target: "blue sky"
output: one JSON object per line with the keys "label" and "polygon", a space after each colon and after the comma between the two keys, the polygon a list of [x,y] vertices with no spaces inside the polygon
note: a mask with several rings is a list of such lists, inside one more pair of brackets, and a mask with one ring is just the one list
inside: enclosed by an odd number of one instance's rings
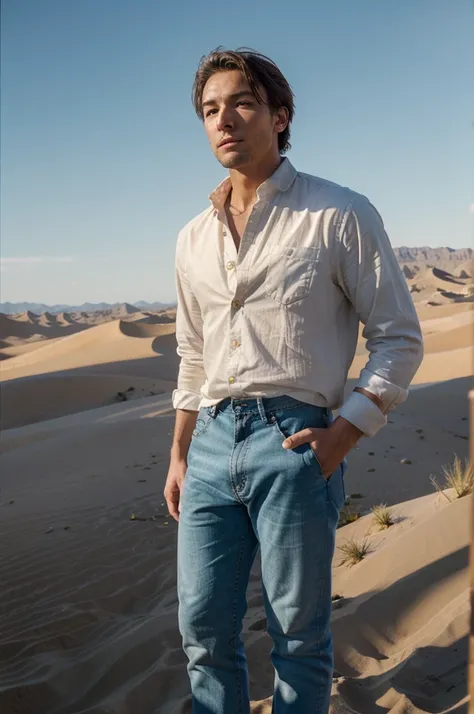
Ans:
{"label": "blue sky", "polygon": [[337,181],[367,195],[381,212],[393,245],[472,246],[474,107],[472,87],[474,6],[472,0],[305,0],[293,2],[244,0],[228,5],[208,0],[167,3],[156,0],[3,0],[2,5],[2,244],[1,300],[54,302],[174,300],[174,251],[178,229],[208,205],[207,195],[226,173],[213,156],[190,101],[192,79],[200,56],[217,46],[250,46],[274,58],[296,92],[296,109],[289,159],[301,170]]}

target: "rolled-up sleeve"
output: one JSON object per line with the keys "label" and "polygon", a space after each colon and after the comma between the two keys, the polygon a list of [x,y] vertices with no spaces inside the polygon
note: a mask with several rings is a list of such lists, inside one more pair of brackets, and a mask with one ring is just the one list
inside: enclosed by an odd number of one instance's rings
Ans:
{"label": "rolled-up sleeve", "polygon": [[172,394],[173,408],[178,409],[198,411],[201,398],[201,388],[205,381],[205,373],[203,363],[203,327],[201,310],[198,302],[189,284],[186,268],[186,252],[185,243],[186,235],[183,230],[178,237],[176,249],[175,270],[177,297],[177,307],[176,324],[177,352],[180,358],[177,387]]}
{"label": "rolled-up sleeve", "polygon": [[359,392],[352,392],[341,408],[340,414],[368,436],[374,435],[387,421],[386,412],[393,409],[407,398],[409,386],[423,358],[423,343],[420,325],[406,281],[396,259],[380,215],[367,199],[361,196],[355,199],[346,210],[337,241],[338,261],[338,281],[347,298],[352,304],[364,326],[362,334],[370,356],[355,385],[380,398],[383,412],[371,400]]}

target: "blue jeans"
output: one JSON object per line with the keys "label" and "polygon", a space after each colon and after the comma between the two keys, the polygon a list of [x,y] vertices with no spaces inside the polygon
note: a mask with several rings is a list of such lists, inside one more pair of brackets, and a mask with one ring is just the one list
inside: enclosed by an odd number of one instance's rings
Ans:
{"label": "blue jeans", "polygon": [[288,451],[282,448],[282,439],[307,427],[326,428],[333,417],[327,409],[309,405],[287,396],[278,397],[240,400],[226,399],[218,405],[200,410],[188,456],[188,467],[182,493],[178,540],[178,574],[179,624],[187,657],[193,704],[193,714],[250,714],[246,658],[241,638],[242,622],[247,608],[246,593],[250,572],[258,547],[261,552],[262,581],[268,633],[274,642],[271,657],[275,672],[273,714],[328,714],[334,654],[329,626],[331,611],[331,566],[339,511],[344,502],[343,464],[326,480],[309,443]]}

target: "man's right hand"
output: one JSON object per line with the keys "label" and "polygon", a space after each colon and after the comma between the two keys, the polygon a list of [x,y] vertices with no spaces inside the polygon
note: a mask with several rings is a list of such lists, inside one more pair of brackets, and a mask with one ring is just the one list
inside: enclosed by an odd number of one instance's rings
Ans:
{"label": "man's right hand", "polygon": [[187,468],[187,458],[198,415],[198,411],[176,409],[176,416],[173,441],[170,456],[170,464],[164,491],[164,496],[171,516],[179,522],[180,500]]}
{"label": "man's right hand", "polygon": [[170,515],[177,521],[179,521],[180,501],[181,495],[187,468],[187,464],[185,460],[173,459],[172,457],[170,464],[164,491],[164,495]]}

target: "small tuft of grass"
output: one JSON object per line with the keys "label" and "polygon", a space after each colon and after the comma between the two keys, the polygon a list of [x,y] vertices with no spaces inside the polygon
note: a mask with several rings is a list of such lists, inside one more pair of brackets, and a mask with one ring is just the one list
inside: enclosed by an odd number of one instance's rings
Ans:
{"label": "small tuft of grass", "polygon": [[356,509],[349,506],[345,506],[340,512],[341,525],[346,525],[353,522],[357,521],[360,517],[360,513]]}
{"label": "small tuft of grass", "polygon": [[372,510],[375,522],[378,526],[380,531],[388,528],[394,524],[393,514],[390,508],[388,508],[386,504],[382,504],[373,507]]}
{"label": "small tuft of grass", "polygon": [[354,538],[349,540],[338,548],[343,555],[340,565],[347,565],[351,567],[362,561],[370,550],[370,541],[366,538],[357,542]]}
{"label": "small tuft of grass", "polygon": [[457,498],[461,498],[474,492],[474,466],[467,458],[463,464],[459,457],[455,454],[454,461],[451,465],[442,467],[444,478],[444,485],[440,486],[434,476],[430,476],[430,480],[434,487],[449,500],[443,489],[449,488],[454,490]]}

